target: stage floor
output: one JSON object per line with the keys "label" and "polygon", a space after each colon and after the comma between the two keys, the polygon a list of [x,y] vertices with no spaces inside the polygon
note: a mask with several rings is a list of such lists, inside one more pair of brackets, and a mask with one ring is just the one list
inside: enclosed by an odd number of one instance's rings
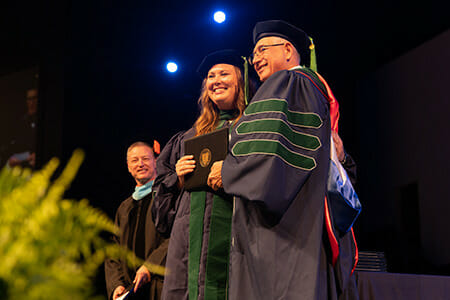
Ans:
{"label": "stage floor", "polygon": [[450,276],[419,275],[411,274],[388,273],[382,272],[372,272],[356,271],[356,277],[360,298],[360,300],[384,300],[389,299],[404,300],[450,300]]}

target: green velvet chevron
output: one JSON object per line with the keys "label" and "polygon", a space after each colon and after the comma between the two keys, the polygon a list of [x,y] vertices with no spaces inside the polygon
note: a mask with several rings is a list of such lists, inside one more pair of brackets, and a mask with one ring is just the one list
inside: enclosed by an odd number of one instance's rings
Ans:
{"label": "green velvet chevron", "polygon": [[253,154],[265,154],[272,155],[276,156],[280,158],[286,163],[294,167],[301,169],[310,171],[316,167],[316,163],[314,159],[310,157],[294,152],[288,149],[282,144],[278,141],[272,140],[268,140],[258,139],[256,140],[249,140],[237,142],[233,147],[232,150],[233,155],[238,156],[243,156]]}
{"label": "green velvet chevron", "polygon": [[[321,147],[320,139],[316,136],[295,130],[292,126],[316,129],[321,127],[323,122],[319,115],[315,113],[299,112],[289,110],[287,101],[284,99],[267,99],[251,103],[246,109],[244,114],[248,116],[262,113],[273,112],[281,113],[286,116],[286,120],[275,118],[263,118],[255,120],[242,122],[236,129],[236,133],[240,135],[264,133],[271,133],[281,136],[292,145],[298,148],[311,151],[315,151]],[[273,155],[279,157],[286,163],[294,167],[308,171],[313,169],[317,166],[314,158],[289,149],[279,141],[267,139],[252,139],[238,142],[233,146],[232,151],[233,155],[238,156],[243,156],[257,154]]]}
{"label": "green velvet chevron", "polygon": [[251,115],[260,113],[273,112],[277,112],[282,113],[287,116],[288,123],[298,126],[302,127],[311,128],[320,128],[323,123],[320,117],[315,113],[305,113],[292,111],[288,110],[288,104],[286,100],[282,99],[268,99],[264,100],[251,103],[246,109],[244,113],[246,115]]}
{"label": "green velvet chevron", "polygon": [[283,120],[277,119],[261,119],[258,120],[243,122],[237,127],[236,132],[240,135],[244,134],[263,133],[273,133],[278,134],[282,136],[286,139],[292,144],[303,149],[310,150],[317,150],[321,145],[320,139],[315,136],[302,133],[294,130],[287,124]]}

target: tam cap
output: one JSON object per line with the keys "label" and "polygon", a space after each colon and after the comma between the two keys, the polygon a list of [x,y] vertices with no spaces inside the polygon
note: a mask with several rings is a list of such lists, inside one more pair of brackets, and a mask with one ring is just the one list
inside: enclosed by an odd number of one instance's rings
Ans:
{"label": "tam cap", "polygon": [[221,50],[213,52],[207,55],[202,61],[197,70],[197,72],[202,78],[206,78],[208,72],[214,65],[219,64],[229,64],[238,67],[244,75],[244,59],[239,54],[236,50],[230,49],[225,50]]}
{"label": "tam cap", "polygon": [[258,22],[255,26],[253,30],[253,41],[255,45],[261,39],[265,37],[275,36],[280,37],[287,40],[292,43],[300,55],[301,64],[310,67],[311,58],[310,57],[310,47],[314,47],[310,39],[306,33],[302,30],[282,20],[269,20],[267,21]]}

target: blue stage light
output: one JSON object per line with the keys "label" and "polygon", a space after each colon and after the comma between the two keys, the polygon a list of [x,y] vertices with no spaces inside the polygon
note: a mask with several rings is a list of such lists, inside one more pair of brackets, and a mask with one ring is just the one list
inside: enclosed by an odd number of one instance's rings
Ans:
{"label": "blue stage light", "polygon": [[214,20],[218,23],[223,23],[225,21],[226,17],[225,13],[222,11],[218,11],[214,13]]}
{"label": "blue stage light", "polygon": [[176,63],[172,62],[168,62],[166,66],[167,70],[171,73],[173,73],[177,71],[178,67]]}

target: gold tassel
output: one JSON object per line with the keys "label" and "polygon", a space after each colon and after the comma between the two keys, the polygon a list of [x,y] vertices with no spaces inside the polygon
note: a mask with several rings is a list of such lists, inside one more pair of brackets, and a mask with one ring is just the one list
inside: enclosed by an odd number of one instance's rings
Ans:
{"label": "gold tassel", "polygon": [[317,72],[317,64],[315,50],[315,46],[312,38],[310,36],[309,38],[311,42],[311,46],[310,44],[309,48],[311,52],[310,53],[310,69],[316,72]]}
{"label": "gold tassel", "polygon": [[245,103],[246,107],[248,104],[249,92],[249,88],[248,71],[248,61],[246,57],[242,56],[242,58],[244,61],[244,89]]}

